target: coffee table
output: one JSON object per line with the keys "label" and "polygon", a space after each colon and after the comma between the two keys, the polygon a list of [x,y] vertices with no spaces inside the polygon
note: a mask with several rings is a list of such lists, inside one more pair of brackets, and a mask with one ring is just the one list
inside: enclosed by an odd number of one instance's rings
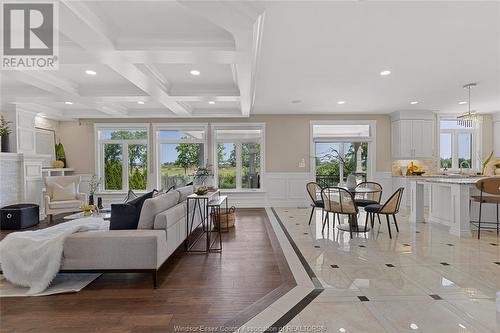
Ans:
{"label": "coffee table", "polygon": [[111,217],[111,210],[109,209],[103,209],[99,211],[99,214],[94,214],[86,216],[85,216],[83,212],[80,212],[69,215],[64,217],[65,220],[73,220],[88,217],[100,217],[104,219],[105,220],[109,220]]}

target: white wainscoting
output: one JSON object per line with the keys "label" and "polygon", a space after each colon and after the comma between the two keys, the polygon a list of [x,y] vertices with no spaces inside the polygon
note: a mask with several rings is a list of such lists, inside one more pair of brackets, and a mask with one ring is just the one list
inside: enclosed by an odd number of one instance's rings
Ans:
{"label": "white wainscoting", "polygon": [[310,204],[306,189],[306,185],[310,180],[310,172],[288,172],[286,173],[266,173],[265,184],[267,198],[266,202],[267,206],[284,207],[306,207]]}
{"label": "white wainscoting", "polygon": [[[221,191],[222,194],[228,196],[228,202],[229,206],[234,206],[238,208],[271,207],[308,207],[310,204],[310,200],[306,191],[306,185],[310,180],[310,172],[290,172],[276,173],[265,173],[263,185],[265,186],[262,190],[254,191]],[[384,189],[383,197],[386,198],[392,194],[392,177],[390,172],[375,172],[373,180],[380,183]],[[103,198],[103,205],[108,208],[111,203],[122,203],[126,195],[122,193],[101,193],[97,195]],[[91,175],[82,175],[82,180],[80,186],[80,192],[88,193],[88,184]]]}
{"label": "white wainscoting", "polygon": [[16,204],[22,202],[23,198],[23,157],[21,154],[11,153],[0,153],[0,207],[12,204]]}

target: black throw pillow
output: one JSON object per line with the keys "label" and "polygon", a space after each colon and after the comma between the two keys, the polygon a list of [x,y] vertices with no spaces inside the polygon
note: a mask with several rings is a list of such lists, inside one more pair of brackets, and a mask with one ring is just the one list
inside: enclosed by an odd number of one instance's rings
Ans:
{"label": "black throw pillow", "polygon": [[141,210],[145,200],[152,198],[153,196],[154,191],[152,191],[147,193],[128,202],[126,203],[136,207],[140,215]]}
{"label": "black throw pillow", "polygon": [[111,204],[111,212],[110,225],[109,230],[120,230],[137,229],[140,213],[138,209],[134,205],[126,204]]}

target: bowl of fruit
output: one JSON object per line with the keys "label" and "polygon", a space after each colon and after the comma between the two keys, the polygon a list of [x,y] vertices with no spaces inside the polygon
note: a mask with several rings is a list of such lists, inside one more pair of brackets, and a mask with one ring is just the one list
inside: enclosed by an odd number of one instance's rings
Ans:
{"label": "bowl of fruit", "polygon": [[208,193],[208,188],[205,186],[202,186],[198,187],[195,193],[198,195],[204,195]]}

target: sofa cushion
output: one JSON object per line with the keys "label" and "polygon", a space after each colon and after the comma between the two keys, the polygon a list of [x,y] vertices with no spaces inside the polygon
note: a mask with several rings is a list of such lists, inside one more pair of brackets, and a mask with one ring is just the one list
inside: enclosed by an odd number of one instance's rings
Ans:
{"label": "sofa cushion", "polygon": [[120,230],[137,229],[139,218],[139,212],[137,208],[133,205],[127,204],[111,204],[111,214],[109,230]]}
{"label": "sofa cushion", "polygon": [[65,201],[49,202],[49,208],[52,209],[61,209],[74,208],[79,209],[84,203],[83,201],[79,200],[63,200]]}
{"label": "sofa cushion", "polygon": [[167,210],[156,215],[154,222],[154,229],[161,229],[166,230],[181,220],[185,223],[186,207],[185,203],[181,203]]}
{"label": "sofa cushion", "polygon": [[154,194],[153,192],[153,197],[154,197],[168,193],[169,193],[169,192],[174,190],[175,186],[172,186],[167,189],[153,190]]}
{"label": "sofa cushion", "polygon": [[147,199],[144,203],[143,208],[140,213],[139,223],[137,229],[153,229],[154,224],[154,220],[157,214],[167,210],[177,204],[179,199],[179,192],[174,191],[174,192],[167,193],[153,198]]}
{"label": "sofa cushion", "polygon": [[68,236],[64,242],[63,255],[63,260],[61,265],[61,269],[72,270],[85,270],[94,269],[98,270],[107,269],[156,269],[160,267],[169,255],[166,239],[165,231],[159,230],[101,230],[97,231],[91,231],[79,232]]}
{"label": "sofa cushion", "polygon": [[180,194],[179,201],[180,202],[182,202],[186,200],[188,196],[194,193],[194,186],[190,185],[189,186],[185,186],[177,189],[174,191],[176,191]]}
{"label": "sofa cushion", "polygon": [[66,184],[62,185],[55,183],[51,184],[52,190],[52,196],[51,200],[54,201],[64,201],[75,200],[76,198],[76,184],[71,182],[71,183]]}

